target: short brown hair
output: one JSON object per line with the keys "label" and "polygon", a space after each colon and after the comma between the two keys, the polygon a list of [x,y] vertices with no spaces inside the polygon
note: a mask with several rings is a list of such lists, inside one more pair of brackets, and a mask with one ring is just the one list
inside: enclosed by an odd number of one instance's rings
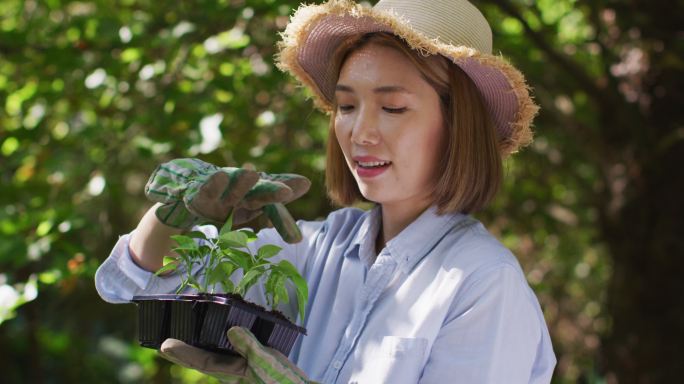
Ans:
{"label": "short brown hair", "polygon": [[[440,61],[445,70],[441,72],[435,66],[435,56],[424,56],[419,52],[411,49],[396,36],[385,33],[372,33],[358,36],[341,45],[336,54],[333,61],[338,73],[346,59],[351,53],[369,44],[378,44],[395,49],[411,60],[423,77],[435,90],[440,97],[442,113],[446,131],[446,139],[442,148],[435,149],[446,154],[446,159],[439,164],[440,169],[435,174],[442,175],[434,182],[433,189],[434,201],[439,213],[457,212],[470,213],[484,208],[494,198],[500,187],[502,179],[502,157],[495,128],[473,82],[458,66],[444,58]],[[347,165],[334,131],[335,107],[330,118],[329,139],[327,145],[326,176],[326,184],[329,197],[336,203],[342,205],[349,205],[364,199],[352,174]]]}

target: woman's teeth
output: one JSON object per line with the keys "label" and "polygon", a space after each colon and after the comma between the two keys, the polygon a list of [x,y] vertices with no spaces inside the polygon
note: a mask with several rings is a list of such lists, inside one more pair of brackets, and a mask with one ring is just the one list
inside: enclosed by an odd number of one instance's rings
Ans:
{"label": "woman's teeth", "polygon": [[379,167],[387,165],[388,165],[392,162],[386,161],[380,161],[378,162],[358,162],[358,164],[362,167],[366,168],[375,167]]}

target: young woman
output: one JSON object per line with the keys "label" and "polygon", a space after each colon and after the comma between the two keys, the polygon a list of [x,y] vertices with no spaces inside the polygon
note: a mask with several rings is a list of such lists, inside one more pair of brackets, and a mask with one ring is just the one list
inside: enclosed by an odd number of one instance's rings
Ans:
{"label": "young woman", "polygon": [[[549,383],[556,360],[540,307],[515,257],[468,214],[484,207],[494,198],[502,177],[502,159],[531,141],[530,124],[536,110],[521,74],[502,59],[491,55],[491,30],[479,11],[465,0],[381,0],[372,10],[347,1],[330,1],[322,5],[302,6],[293,17],[280,44],[279,64],[312,90],[318,107],[331,114],[326,181],[330,198],[344,206],[363,199],[376,204],[369,212],[347,207],[331,213],[323,222],[298,222],[297,229],[287,225],[288,213],[270,215],[287,224],[260,231],[254,248],[265,242],[280,244],[284,249],[279,256],[294,262],[309,284],[310,294],[304,323],[309,335],[299,338],[288,358],[261,346],[243,329],[230,329],[229,336],[245,359],[220,357],[169,339],[161,348],[165,358],[225,379],[261,382],[388,383]],[[176,275],[154,276],[170,246],[169,235],[210,219],[219,222],[232,210],[245,220],[259,213],[264,204],[290,201],[309,189],[306,181],[294,176],[256,174],[242,170],[220,168],[195,160],[182,159],[163,164],[151,178],[146,193],[158,203],[145,216],[134,232],[122,237],[95,277],[98,290],[105,300],[124,303],[137,293],[173,292],[180,282]],[[253,289],[247,299],[264,303],[263,291]],[[295,318],[297,303],[279,309]],[[216,236],[216,226],[200,226],[206,234]]]}

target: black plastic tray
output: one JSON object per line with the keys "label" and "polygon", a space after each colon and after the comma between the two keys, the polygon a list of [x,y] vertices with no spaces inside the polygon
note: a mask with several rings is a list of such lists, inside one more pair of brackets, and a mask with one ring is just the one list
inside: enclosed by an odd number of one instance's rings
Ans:
{"label": "black plastic tray", "polygon": [[174,338],[194,346],[221,353],[234,353],[225,333],[233,326],[240,326],[250,330],[262,344],[275,349],[287,356],[299,335],[307,333],[305,329],[254,304],[247,302],[236,296],[223,294],[160,294],[134,296],[132,300],[138,307],[139,341],[141,346],[158,349],[166,338]]}

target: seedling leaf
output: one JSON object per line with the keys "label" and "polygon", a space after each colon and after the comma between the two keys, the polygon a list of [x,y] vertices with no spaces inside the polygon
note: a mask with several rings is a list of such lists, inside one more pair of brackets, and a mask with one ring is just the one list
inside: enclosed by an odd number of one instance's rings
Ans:
{"label": "seedling leaf", "polygon": [[220,267],[224,275],[224,280],[229,280],[230,276],[234,273],[237,268],[238,267],[234,264],[229,262],[222,262],[221,264],[220,262]]}
{"label": "seedling leaf", "polygon": [[235,288],[233,283],[231,280],[225,279],[223,280],[221,280],[221,284],[225,292],[234,292]]}
{"label": "seedling leaf", "polygon": [[253,269],[246,272],[246,273],[236,288],[236,291],[244,297],[250,287],[256,282],[258,278],[263,272],[263,270],[257,269]]}
{"label": "seedling leaf", "polygon": [[179,264],[176,258],[165,256],[163,260],[163,266],[158,270],[155,273],[156,276],[159,276],[167,272],[176,270]]}
{"label": "seedling leaf", "polygon": [[231,247],[247,247],[248,236],[241,231],[232,231],[231,232],[221,233],[219,239],[219,244],[224,245]]}
{"label": "seedling leaf", "polygon": [[222,234],[230,232],[232,230],[233,218],[233,214],[231,211],[231,213],[226,221],[222,227],[221,226],[220,233],[218,234],[222,235]]}
{"label": "seedling leaf", "polygon": [[305,280],[299,273],[296,268],[293,264],[286,260],[282,260],[276,265],[290,280],[295,285],[297,298],[298,298],[298,307],[300,316],[302,321],[304,320],[305,308],[308,301],[308,286]]}
{"label": "seedling leaf", "polygon": [[193,239],[197,239],[208,240],[206,236],[203,232],[199,231],[194,231],[187,233],[185,236],[189,237]]}
{"label": "seedling leaf", "polygon": [[275,295],[275,301],[276,303],[280,302],[287,303],[289,302],[289,295],[287,290],[285,286],[286,280],[285,276],[279,275],[274,285]]}
{"label": "seedling leaf", "polygon": [[255,241],[257,238],[257,234],[252,231],[248,229],[240,229],[240,232],[245,233],[243,234],[247,235],[247,243]]}
{"label": "seedling leaf", "polygon": [[227,260],[235,264],[242,269],[246,271],[251,269],[252,263],[251,255],[245,252],[238,250],[229,248],[223,250],[223,256],[224,254],[223,260]]}
{"label": "seedling leaf", "polygon": [[271,244],[267,244],[260,247],[257,252],[257,258],[260,259],[267,259],[272,257],[278,254],[282,249],[281,247]]}
{"label": "seedling leaf", "polygon": [[179,245],[173,249],[179,251],[189,251],[198,250],[199,247],[195,241],[190,237],[183,235],[174,235],[170,237]]}
{"label": "seedling leaf", "polygon": [[215,268],[217,269],[210,269],[206,277],[208,286],[213,286],[218,283],[224,280],[225,277],[223,269]]}

